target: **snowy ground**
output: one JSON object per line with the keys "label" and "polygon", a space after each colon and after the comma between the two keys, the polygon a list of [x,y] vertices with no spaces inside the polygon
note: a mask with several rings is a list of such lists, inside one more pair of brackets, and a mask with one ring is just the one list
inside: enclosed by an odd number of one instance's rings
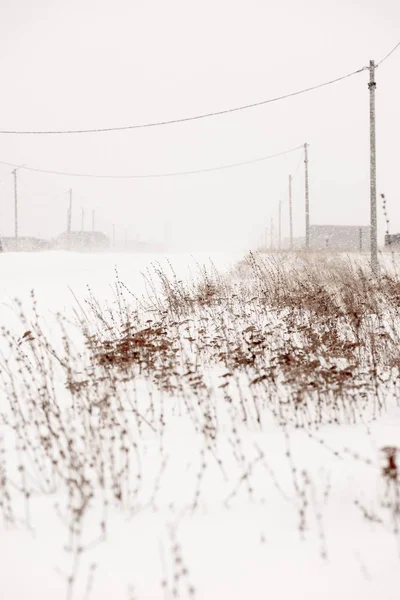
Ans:
{"label": "snowy ground", "polygon": [[[338,423],[327,417],[330,404],[323,404],[321,422],[299,427],[291,412],[292,404],[280,404],[279,382],[272,397],[263,383],[252,386],[253,366],[227,376],[227,369],[210,361],[225,345],[225,336],[243,339],[249,326],[271,336],[271,349],[288,339],[286,330],[274,338],[280,317],[266,311],[254,310],[244,288],[225,313],[224,305],[204,302],[193,315],[170,325],[180,349],[180,363],[175,363],[167,335],[162,339],[168,346],[152,367],[153,379],[130,369],[128,375],[109,371],[106,379],[84,383],[94,364],[72,324],[69,332],[75,343],[65,351],[69,361],[66,368],[32,344],[33,358],[9,347],[10,335],[2,335],[0,419],[0,600],[21,600],[26,598],[84,600],[150,600],[179,598],[218,599],[329,599],[398,600],[400,586],[400,487],[396,473],[383,477],[384,447],[399,447],[400,424],[397,379],[387,381],[377,397],[365,405],[359,396],[348,391]],[[113,288],[116,266],[120,278],[137,297],[147,290],[142,273],[161,256],[48,254],[0,255],[1,324],[18,338],[25,332],[12,298],[21,298],[30,325],[36,319],[31,311],[30,289],[35,289],[40,322],[47,335],[56,335],[58,311],[72,319],[76,297],[82,305],[89,286],[101,306],[110,305],[118,314],[119,298]],[[197,276],[198,264],[208,262],[208,256],[170,256],[177,279]],[[238,260],[237,256],[212,255],[211,260],[220,271],[228,270]],[[66,390],[65,372],[75,381],[83,381],[82,389]],[[314,413],[311,403],[302,416]],[[83,497],[89,499],[83,510],[80,503]],[[96,410],[101,401],[108,406]],[[50,430],[55,435],[46,443]],[[169,263],[161,260],[168,273]]]}
{"label": "snowy ground", "polygon": [[[142,275],[154,264],[159,262],[168,271],[170,261],[179,276],[186,276],[197,271],[199,264],[209,264],[211,259],[219,270],[229,268],[242,256],[237,254],[214,253],[210,254],[200,253],[190,255],[177,253],[168,255],[123,253],[72,253],[57,251],[37,253],[5,253],[0,256],[0,301],[1,310],[11,310],[12,299],[18,298],[29,306],[31,289],[35,290],[42,312],[49,314],[65,310],[76,304],[72,292],[79,298],[86,294],[88,285],[92,288],[96,296],[102,301],[114,299],[111,290],[117,270],[121,278],[134,293],[140,295],[145,291],[145,281]],[[7,311],[0,313],[3,324],[7,317]]]}

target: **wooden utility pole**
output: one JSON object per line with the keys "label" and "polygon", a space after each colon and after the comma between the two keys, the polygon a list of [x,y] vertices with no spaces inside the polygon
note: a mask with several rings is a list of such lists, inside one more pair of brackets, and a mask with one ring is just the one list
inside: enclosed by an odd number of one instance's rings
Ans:
{"label": "wooden utility pole", "polygon": [[377,228],[377,210],[376,187],[376,133],[375,110],[375,92],[376,88],[375,75],[375,63],[372,59],[370,62],[370,80],[368,85],[370,94],[370,209],[371,231],[371,267],[374,274],[377,275],[379,267],[378,262]]}
{"label": "wooden utility pole", "polygon": [[289,221],[290,241],[290,250],[293,250],[293,223],[292,202],[292,175],[289,175]]}
{"label": "wooden utility pole", "polygon": [[304,151],[305,173],[305,245],[308,250],[310,246],[310,226],[309,203],[309,188],[308,165],[308,145],[306,142],[304,145]]}
{"label": "wooden utility pole", "polygon": [[272,251],[273,247],[273,234],[274,226],[273,219],[271,216],[270,225],[270,248]]}
{"label": "wooden utility pole", "polygon": [[17,178],[17,169],[14,169],[13,173],[14,177],[14,214],[15,236],[15,250],[17,251],[19,248],[19,233],[18,210],[18,201]]}

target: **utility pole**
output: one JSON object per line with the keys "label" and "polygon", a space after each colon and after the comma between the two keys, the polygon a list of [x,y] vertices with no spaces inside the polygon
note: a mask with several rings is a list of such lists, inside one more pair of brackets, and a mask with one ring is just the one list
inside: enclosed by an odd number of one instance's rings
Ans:
{"label": "utility pole", "polygon": [[370,94],[370,209],[371,231],[371,267],[374,275],[377,275],[379,267],[378,262],[377,229],[377,210],[376,187],[376,134],[375,111],[375,92],[376,88],[375,75],[375,62],[371,59],[369,68],[370,72],[370,80],[368,85]]}
{"label": "utility pole", "polygon": [[273,230],[274,228],[273,219],[271,216],[270,225],[270,248],[272,251],[273,247]]}
{"label": "utility pole", "polygon": [[293,250],[293,222],[292,201],[292,175],[289,175],[289,221],[290,241],[290,249]]}
{"label": "utility pole", "polygon": [[15,204],[14,202],[15,208],[14,206],[15,215],[14,213],[15,221],[15,250],[18,251],[19,247],[19,234],[18,225],[19,227],[18,218],[18,200],[17,179],[17,169],[14,169],[13,173],[14,177],[14,196]]}
{"label": "utility pole", "polygon": [[304,145],[304,152],[305,174],[305,241],[306,249],[309,249],[310,245],[310,226],[309,203],[309,189],[308,166],[308,145],[306,142]]}

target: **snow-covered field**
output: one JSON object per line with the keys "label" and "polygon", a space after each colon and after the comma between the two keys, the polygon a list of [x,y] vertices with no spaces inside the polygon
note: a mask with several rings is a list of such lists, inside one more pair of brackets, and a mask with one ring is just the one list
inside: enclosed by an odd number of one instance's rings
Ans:
{"label": "snow-covered field", "polygon": [[[115,280],[116,269],[120,277],[133,292],[140,295],[145,291],[145,281],[142,275],[154,264],[159,262],[168,271],[170,262],[179,276],[186,276],[192,272],[196,272],[198,264],[209,264],[210,260],[214,262],[217,268],[225,269],[230,267],[241,258],[240,254],[211,253],[156,255],[158,254],[108,253],[72,253],[55,251],[38,253],[9,253],[1,255],[0,270],[0,294],[1,310],[8,309],[15,298],[30,304],[30,291],[34,289],[42,311],[49,314],[65,310],[76,304],[72,293],[81,298],[87,291],[87,286],[91,287],[100,301],[112,300],[113,295],[110,289]],[[0,312],[2,323],[7,319],[7,313]]]}
{"label": "snow-covered field", "polygon": [[[228,276],[224,275],[241,257],[232,255],[171,255],[167,260],[151,255],[0,254],[1,324],[3,328],[0,361],[0,599],[82,600],[233,599],[328,599],[397,600],[400,596],[400,482],[399,465],[400,427],[397,283],[380,289],[353,287],[351,267],[343,263],[331,269],[322,263],[314,279],[311,267],[285,259],[285,269],[256,260]],[[24,320],[13,297],[23,301]],[[334,303],[339,295],[342,303],[336,313]],[[32,309],[31,288],[38,303]]]}

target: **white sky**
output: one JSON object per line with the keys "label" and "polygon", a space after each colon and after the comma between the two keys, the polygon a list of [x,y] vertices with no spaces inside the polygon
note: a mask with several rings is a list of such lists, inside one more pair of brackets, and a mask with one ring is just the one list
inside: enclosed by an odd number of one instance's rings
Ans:
{"label": "white sky", "polygon": [[[400,2],[396,0],[281,0],[277,3],[253,0],[167,0],[0,0],[0,129],[69,129],[115,126],[178,118],[254,102],[326,81],[367,65],[370,59],[380,60],[400,39]],[[118,174],[152,173],[198,169],[270,155],[307,142],[310,146],[310,194],[312,223],[366,225],[369,221],[369,125],[368,72],[340,83],[296,98],[242,112],[184,124],[151,129],[80,136],[0,136],[0,160],[55,170]],[[190,177],[149,180],[88,180],[19,172],[20,235],[54,236],[65,228],[67,195],[54,196],[73,186],[75,229],[80,227],[80,207],[85,207],[88,226],[92,209],[96,210],[98,228],[109,234],[116,222],[118,238],[128,229],[130,237],[184,244],[188,249],[247,248],[257,243],[272,215],[277,220],[278,200],[286,197],[288,175],[298,169],[294,184],[295,235],[304,235],[304,178],[300,152],[285,157],[246,167]],[[377,70],[378,192],[387,194],[391,232],[400,231],[399,177],[400,97],[400,50]],[[0,231],[3,236],[13,234],[13,180],[9,167],[0,166]],[[287,203],[283,207],[284,236],[287,232]],[[384,232],[383,214],[379,203],[380,229]]]}

